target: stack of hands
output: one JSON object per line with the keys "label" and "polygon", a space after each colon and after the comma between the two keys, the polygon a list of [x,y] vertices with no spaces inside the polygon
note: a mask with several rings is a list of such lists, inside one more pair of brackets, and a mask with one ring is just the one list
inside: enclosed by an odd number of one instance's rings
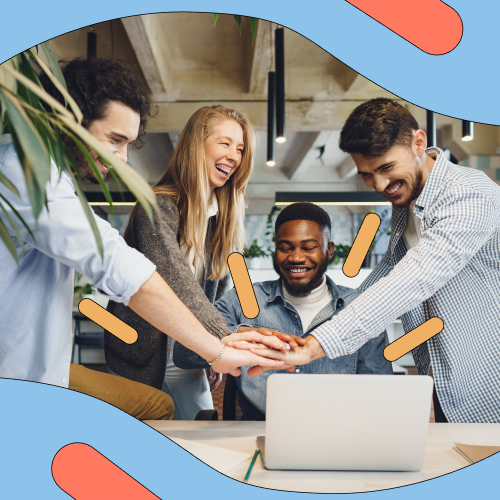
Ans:
{"label": "stack of hands", "polygon": [[[247,373],[251,376],[257,376],[268,370],[286,370],[293,373],[296,365],[306,364],[325,355],[324,351],[316,339],[310,335],[306,339],[274,330],[263,328],[254,328],[240,326],[237,332],[225,337],[220,341],[227,347],[224,354],[218,362],[212,366],[213,371],[219,373],[229,373],[234,376],[239,376],[242,371],[234,366],[251,366]],[[211,390],[215,389],[220,383],[221,377],[211,376]]]}

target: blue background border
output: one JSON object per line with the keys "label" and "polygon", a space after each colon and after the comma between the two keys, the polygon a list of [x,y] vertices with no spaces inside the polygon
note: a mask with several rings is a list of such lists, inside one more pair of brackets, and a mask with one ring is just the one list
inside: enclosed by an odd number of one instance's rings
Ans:
{"label": "blue background border", "polygon": [[[445,115],[491,124],[500,124],[500,100],[496,99],[500,69],[497,61],[499,4],[493,1],[473,2],[462,0],[448,2],[461,16],[464,27],[463,39],[454,51],[441,57],[426,54],[342,0],[293,2],[255,0],[251,2],[223,1],[126,1],[118,2],[90,0],[78,3],[64,1],[16,2],[8,0],[1,6],[0,63],[31,46],[77,28],[115,18],[147,13],[173,11],[195,11],[236,13],[272,20],[304,35],[369,79],[406,100]],[[254,495],[274,499],[297,494],[255,488],[230,479],[214,471],[155,431],[109,405],[69,390],[28,382],[0,380],[0,391],[2,403],[0,461],[2,473],[0,491],[2,498],[69,498],[54,483],[50,470],[53,457],[61,447],[72,442],[85,442],[94,447],[159,496],[165,499],[177,494],[191,498],[216,495],[223,498],[250,498]],[[498,492],[497,477],[500,466],[500,453],[482,462],[446,476],[419,484],[387,491],[363,494],[371,498],[430,498],[449,496],[459,498]],[[429,15],[430,29],[439,29],[439,21]],[[410,2],[411,8],[418,8],[418,2]]]}

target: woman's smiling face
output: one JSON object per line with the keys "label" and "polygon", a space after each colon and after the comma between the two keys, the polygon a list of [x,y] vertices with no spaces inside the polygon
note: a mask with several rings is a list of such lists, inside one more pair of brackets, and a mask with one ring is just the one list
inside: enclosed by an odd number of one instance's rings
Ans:
{"label": "woman's smiling face", "polygon": [[210,186],[212,190],[223,186],[227,180],[241,163],[244,147],[243,131],[241,126],[234,120],[230,119],[222,119],[213,127],[211,135],[205,140],[205,156]]}

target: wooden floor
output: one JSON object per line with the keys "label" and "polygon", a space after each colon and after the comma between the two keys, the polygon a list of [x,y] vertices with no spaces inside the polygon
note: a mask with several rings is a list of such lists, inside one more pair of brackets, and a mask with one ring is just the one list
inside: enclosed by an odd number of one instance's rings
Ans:
{"label": "wooden floor", "polygon": [[[225,376],[224,374],[222,382],[218,388],[212,393],[214,408],[218,410],[219,420],[222,420],[222,407],[224,388],[225,380]],[[106,365],[88,364],[85,367],[99,371],[107,372],[107,368]],[[408,375],[417,375],[417,369],[414,367],[407,367]],[[431,409],[429,422],[435,423],[434,414],[433,404],[431,401]]]}

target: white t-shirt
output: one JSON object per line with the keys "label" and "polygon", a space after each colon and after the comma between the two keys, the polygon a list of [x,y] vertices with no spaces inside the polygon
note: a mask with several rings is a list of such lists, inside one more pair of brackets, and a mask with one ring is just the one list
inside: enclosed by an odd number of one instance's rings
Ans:
{"label": "white t-shirt", "polygon": [[410,205],[409,209],[408,220],[407,225],[403,234],[403,239],[405,243],[407,250],[416,246],[418,243],[421,236],[420,227],[421,222],[419,217],[415,215],[413,211],[416,201],[415,199]]}
{"label": "white t-shirt", "polygon": [[309,293],[306,297],[295,297],[289,294],[284,286],[283,287],[284,298],[293,305],[300,317],[303,329],[303,332],[306,332],[316,316],[324,307],[330,303],[332,299],[332,295],[326,283],[326,276],[323,276],[323,279],[320,285]]}

